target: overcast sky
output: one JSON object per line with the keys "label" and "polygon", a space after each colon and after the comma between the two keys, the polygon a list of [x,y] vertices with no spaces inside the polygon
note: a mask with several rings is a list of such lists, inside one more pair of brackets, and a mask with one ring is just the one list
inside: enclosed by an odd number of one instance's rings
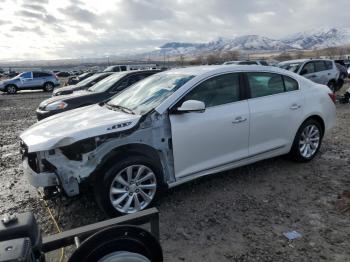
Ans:
{"label": "overcast sky", "polygon": [[151,50],[169,41],[194,42],[207,42],[219,37],[230,37],[246,34],[257,34],[277,38],[301,31],[323,27],[350,27],[350,0],[344,0],[245,0],[70,0],[0,0],[0,60],[52,59],[59,58],[99,57],[111,55]]}

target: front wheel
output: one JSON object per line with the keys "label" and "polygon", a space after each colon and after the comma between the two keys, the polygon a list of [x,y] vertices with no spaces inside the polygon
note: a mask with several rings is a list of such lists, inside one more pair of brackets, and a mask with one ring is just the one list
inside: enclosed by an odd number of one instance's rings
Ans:
{"label": "front wheel", "polygon": [[151,206],[155,201],[159,193],[160,183],[160,176],[161,172],[154,163],[145,157],[141,156],[133,156],[119,161],[108,168],[105,173],[103,178],[99,178],[95,186],[95,197],[97,202],[103,211],[110,216],[122,215],[127,214],[134,213],[138,211],[143,210]]}
{"label": "front wheel", "polygon": [[312,160],[320,148],[323,136],[323,131],[321,126],[319,122],[313,119],[307,119],[301,126],[298,131],[294,140],[292,148],[289,154],[292,159],[299,162],[306,162]]}
{"label": "front wheel", "polygon": [[8,85],[6,88],[6,92],[9,94],[16,94],[17,92],[17,87],[14,85]]}

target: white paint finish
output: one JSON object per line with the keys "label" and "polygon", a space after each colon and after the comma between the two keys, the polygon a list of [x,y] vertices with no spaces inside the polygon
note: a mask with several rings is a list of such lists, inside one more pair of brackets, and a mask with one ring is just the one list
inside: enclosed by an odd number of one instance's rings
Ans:
{"label": "white paint finish", "polygon": [[304,120],[304,116],[303,112],[304,108],[304,102],[301,98],[300,90],[278,94],[251,99],[249,99],[250,117],[250,128],[249,151],[249,155],[253,155],[278,147],[285,147],[286,153],[290,150],[293,140],[300,123]]}
{"label": "white paint finish", "polygon": [[[210,168],[228,163],[248,156],[249,115],[248,101],[243,101],[207,108],[203,113],[193,113],[175,114],[170,116],[172,135],[174,160],[175,164],[175,176],[178,178]],[[243,121],[234,123],[240,116]]]}
{"label": "white paint finish", "polygon": [[[20,135],[20,138],[27,144],[29,152],[34,152],[52,149],[57,147],[71,144],[77,141],[96,136],[125,130],[132,128],[137,123],[141,116],[137,115],[133,115],[108,109],[97,105],[92,105],[61,113],[47,118],[35,124]],[[109,129],[114,125],[131,121],[130,125],[116,129]]]}
{"label": "white paint finish", "polygon": [[[174,163],[176,181],[174,185],[202,176],[283,154],[288,152],[298,129],[304,120],[313,115],[318,115],[324,120],[326,131],[330,129],[335,124],[335,107],[328,94],[332,92],[328,87],[311,82],[303,77],[282,69],[262,66],[246,66],[235,65],[231,66],[210,66],[186,68],[168,71],[159,74],[186,74],[196,76],[171,95],[156,108],[157,112],[167,117],[168,109],[177,103],[192,88],[204,80],[219,74],[241,72],[267,72],[287,75],[298,81],[300,90],[237,102],[208,108],[202,113],[196,112],[179,114],[170,116],[173,147]],[[123,113],[95,105],[73,110],[50,117],[36,124],[20,136],[28,146],[30,152],[45,151],[88,138],[109,133],[126,130],[135,126],[142,116]],[[93,171],[94,165],[87,166],[85,162],[78,162],[81,169],[90,170],[83,173],[87,176]],[[129,126],[116,129],[108,129],[115,124],[129,122]],[[295,104],[301,107],[294,110],[290,108]],[[248,120],[235,122],[237,117]],[[170,163],[161,163],[165,165],[170,165]]]}

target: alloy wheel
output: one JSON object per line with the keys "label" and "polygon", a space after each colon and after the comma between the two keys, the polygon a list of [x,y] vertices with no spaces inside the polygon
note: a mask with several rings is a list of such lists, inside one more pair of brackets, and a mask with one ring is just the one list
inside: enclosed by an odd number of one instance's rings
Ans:
{"label": "alloy wheel", "polygon": [[10,94],[15,94],[16,92],[16,87],[12,85],[11,85],[7,87],[7,92]]}
{"label": "alloy wheel", "polygon": [[45,86],[45,90],[48,91],[52,91],[53,89],[53,85],[50,83],[46,83]]}
{"label": "alloy wheel", "polygon": [[320,141],[321,137],[319,128],[315,125],[314,124],[310,124],[305,127],[301,134],[301,136],[299,142],[299,151],[301,155],[305,158],[311,158],[316,152],[320,144]]}
{"label": "alloy wheel", "polygon": [[134,213],[138,211],[146,208],[152,201],[155,196],[157,188],[157,183],[156,176],[152,170],[148,167],[144,165],[131,165],[118,172],[111,184],[110,191],[110,197],[111,203],[115,209],[121,213]]}

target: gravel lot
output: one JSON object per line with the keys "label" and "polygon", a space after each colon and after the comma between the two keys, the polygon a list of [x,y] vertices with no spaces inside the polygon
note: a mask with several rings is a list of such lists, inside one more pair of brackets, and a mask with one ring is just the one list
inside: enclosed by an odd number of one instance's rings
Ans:
{"label": "gravel lot", "polygon": [[[161,241],[166,261],[350,261],[350,212],[341,213],[335,209],[334,205],[337,198],[344,190],[350,190],[349,166],[350,162],[350,104],[337,106],[337,126],[325,139],[319,154],[311,163],[297,164],[280,157],[201,179],[168,191],[159,201]],[[0,94],[0,213],[33,210],[45,234],[55,233],[55,229],[37,193],[25,180],[20,164],[18,136],[21,132],[36,122],[35,109],[41,101],[50,95],[42,92],[28,92],[15,95]],[[85,195],[77,198],[59,201],[50,203],[63,229],[69,229],[105,219],[105,217],[96,206],[92,195]],[[303,237],[289,242],[282,234],[293,230],[299,232]]]}

